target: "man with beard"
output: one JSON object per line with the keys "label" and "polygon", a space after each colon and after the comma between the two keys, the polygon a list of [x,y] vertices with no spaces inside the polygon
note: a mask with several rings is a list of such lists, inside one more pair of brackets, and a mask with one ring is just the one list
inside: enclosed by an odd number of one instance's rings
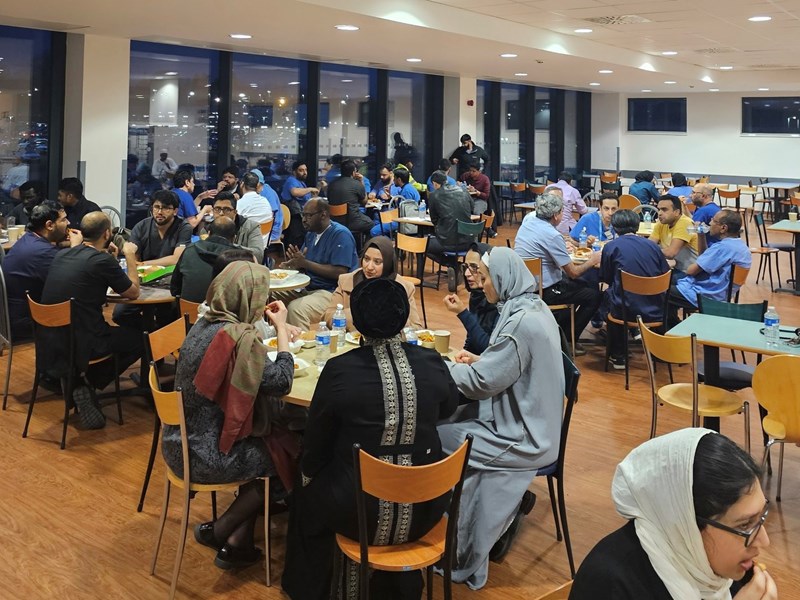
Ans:
{"label": "man with beard", "polygon": [[284,233],[285,243],[297,246],[302,245],[305,235],[301,217],[302,209],[306,202],[313,197],[319,195],[319,189],[315,187],[308,187],[304,184],[308,174],[308,169],[305,161],[295,161],[292,165],[292,175],[286,179],[281,194],[281,202],[289,207],[291,218],[289,226]]}
{"label": "man with beard", "polygon": [[17,225],[27,225],[33,208],[45,199],[43,185],[41,181],[32,180],[25,182],[19,186],[19,190],[21,202],[15,206],[9,214],[10,217],[15,217]]}
{"label": "man with beard", "polygon": [[463,134],[460,139],[461,145],[453,151],[450,157],[450,161],[457,166],[457,178],[461,181],[471,162],[477,160],[480,168],[480,162],[482,159],[484,166],[484,170],[487,170],[487,165],[490,159],[488,153],[482,148],[474,144],[469,134]]}

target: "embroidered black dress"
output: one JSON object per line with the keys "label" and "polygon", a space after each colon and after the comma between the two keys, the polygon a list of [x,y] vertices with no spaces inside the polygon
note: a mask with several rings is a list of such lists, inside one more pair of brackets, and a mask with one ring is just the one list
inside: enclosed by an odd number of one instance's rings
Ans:
{"label": "embroidered black dress", "polygon": [[[294,489],[287,541],[287,558],[282,583],[283,590],[294,600],[328,599],[336,546],[334,534],[339,533],[357,540],[358,532],[353,474],[352,445],[358,441],[366,452],[401,465],[424,465],[440,460],[443,456],[436,426],[437,421],[452,414],[458,403],[458,392],[440,356],[433,350],[407,345],[395,338],[365,346],[329,360],[320,377],[310,409],[301,467],[303,482]],[[446,510],[448,498],[444,497],[430,502],[411,505],[395,505],[375,500],[367,506],[371,543],[382,545],[417,540],[436,524]],[[342,598],[356,598],[358,589],[357,570],[346,560]]]}

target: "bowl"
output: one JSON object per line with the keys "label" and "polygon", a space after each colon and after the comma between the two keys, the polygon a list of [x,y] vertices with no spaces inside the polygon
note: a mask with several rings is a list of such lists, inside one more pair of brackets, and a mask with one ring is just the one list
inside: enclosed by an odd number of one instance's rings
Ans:
{"label": "bowl", "polygon": [[306,374],[308,369],[311,365],[306,361],[300,358],[294,357],[294,377],[300,377]]}
{"label": "bowl", "polygon": [[300,341],[303,347],[308,349],[316,347],[315,331],[305,331],[300,334],[299,342]]}
{"label": "bowl", "polygon": [[345,337],[345,341],[350,344],[358,346],[360,345],[361,335],[359,332],[347,332]]}
{"label": "bowl", "polygon": [[[292,342],[291,340],[289,343],[289,351],[294,354],[298,352],[303,346],[303,342],[300,340]],[[277,337],[271,337],[264,341],[264,343],[270,351],[277,351]]]}
{"label": "bowl", "polygon": [[[431,349],[435,348],[434,336],[434,332],[432,330],[425,329],[416,331],[419,344],[423,347]],[[421,337],[424,333],[425,337],[430,336],[430,341],[424,340]]]}

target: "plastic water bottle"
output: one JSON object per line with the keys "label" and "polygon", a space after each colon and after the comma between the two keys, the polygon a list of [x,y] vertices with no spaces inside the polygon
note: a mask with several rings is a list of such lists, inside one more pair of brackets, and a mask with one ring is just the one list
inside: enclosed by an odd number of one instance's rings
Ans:
{"label": "plastic water bottle", "polygon": [[579,246],[582,248],[586,248],[587,246],[588,233],[587,232],[586,227],[583,227],[579,235]]}
{"label": "plastic water bottle", "polygon": [[347,319],[342,304],[336,304],[336,310],[332,317],[332,333],[338,336],[338,347],[343,349],[345,342]]}
{"label": "plastic water bottle", "polygon": [[646,225],[649,229],[652,225],[652,216],[650,212],[647,210],[644,214],[644,222]]}
{"label": "plastic water bottle", "polygon": [[315,336],[316,344],[316,353],[314,362],[319,367],[324,367],[330,355],[330,338],[331,334],[325,322],[320,322]]}
{"label": "plastic water bottle", "polygon": [[768,345],[773,346],[777,346],[780,341],[780,318],[774,306],[769,306],[767,311],[764,316],[764,334]]}
{"label": "plastic water bottle", "polygon": [[595,239],[593,243],[592,248],[593,252],[600,252],[601,250],[601,245],[599,239]]}
{"label": "plastic water bottle", "polygon": [[410,345],[415,345],[415,346],[419,344],[418,338],[416,332],[411,328],[407,326],[404,331],[406,343]]}
{"label": "plastic water bottle", "polygon": [[421,219],[425,219],[426,217],[427,210],[427,206],[424,200],[422,199],[421,199],[418,206],[418,210],[419,218]]}
{"label": "plastic water bottle", "polygon": [[123,273],[127,274],[127,262],[125,257],[124,256],[119,260],[120,268],[122,269]]}

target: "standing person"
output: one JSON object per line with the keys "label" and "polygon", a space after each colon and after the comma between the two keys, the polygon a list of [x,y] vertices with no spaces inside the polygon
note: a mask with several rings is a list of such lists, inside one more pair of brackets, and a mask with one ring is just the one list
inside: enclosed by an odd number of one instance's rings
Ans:
{"label": "standing person", "polygon": [[760,486],[761,471],[750,456],[725,436],[703,428],[687,428],[651,439],[637,447],[618,465],[612,484],[612,496],[617,511],[628,523],[599,542],[580,566],[571,589],[570,600],[665,600],[699,598],[725,600],[778,600],[777,586],[763,565],[757,565],[755,560],[770,543],[764,524],[770,507]]}
{"label": "standing person", "polygon": [[[310,408],[301,463],[302,485],[296,485],[289,520],[286,561],[281,587],[294,600],[324,600],[330,596],[336,532],[358,540],[352,445],[358,441],[365,452],[396,464],[416,467],[433,463],[444,457],[436,428],[437,421],[452,414],[458,404],[458,393],[439,353],[401,342],[400,333],[410,317],[407,291],[398,282],[382,277],[364,280],[354,288],[351,298],[355,327],[361,332],[365,345],[330,359],[321,373]],[[440,520],[447,506],[448,495],[428,502],[401,506],[372,499],[367,504],[369,539],[375,545],[406,543],[420,538]],[[370,582],[371,597],[386,600],[420,599],[423,581],[419,571],[396,573],[375,571]],[[341,599],[359,599],[357,565],[348,560],[342,569],[344,585],[338,584]]]}
{"label": "standing person", "polygon": [[699,250],[697,233],[690,232],[690,227],[693,227],[692,219],[682,214],[682,202],[676,197],[668,194],[661,196],[658,200],[658,222],[654,227],[649,239],[655,242],[660,246],[665,257],[675,261],[675,278],[684,277],[690,266],[696,262]]}
{"label": "standing person", "polygon": [[559,331],[551,312],[543,307],[536,296],[534,279],[520,258],[510,248],[496,247],[482,256],[479,270],[487,300],[498,305],[500,314],[486,350],[479,356],[463,350],[456,354],[455,363],[448,363],[451,375],[462,396],[467,400],[448,421],[440,423],[438,429],[444,451],[451,454],[469,433],[474,436],[458,519],[458,546],[452,581],[467,584],[473,591],[482,588],[487,582],[490,556],[497,561],[505,555],[520,528],[522,519],[533,507],[535,496],[527,489],[539,469],[557,460],[565,384]]}
{"label": "standing person", "polygon": [[169,158],[167,149],[162,149],[160,152],[159,160],[154,161],[152,168],[152,176],[164,184],[171,180],[177,172],[178,166],[176,162],[171,158]]}
{"label": "standing person", "polygon": [[[264,481],[253,479],[278,474],[285,478],[287,474],[276,468],[275,453],[281,449],[280,439],[291,439],[291,435],[279,425],[280,398],[291,391],[294,373],[294,361],[289,349],[285,307],[279,302],[269,303],[269,271],[261,265],[239,261],[229,265],[213,281],[207,295],[209,309],[190,330],[180,350],[181,354],[174,385],[181,388],[191,455],[189,460],[193,483],[219,483],[253,480],[241,486],[234,502],[218,519],[195,526],[195,539],[201,544],[216,550],[215,565],[223,570],[248,566],[261,560],[262,551],[253,545],[256,518],[264,512]],[[180,427],[165,425],[162,444],[165,462],[179,476],[183,475],[182,445]],[[267,316],[277,330],[277,357],[272,361],[254,323]]]}
{"label": "standing person", "polygon": [[70,223],[77,224],[81,223],[84,216],[91,212],[100,211],[100,207],[96,204],[86,199],[83,193],[84,188],[82,183],[79,179],[72,177],[62,179],[59,183],[57,199],[65,209],[67,219]]}
{"label": "standing person", "polygon": [[307,186],[305,182],[308,174],[306,161],[294,161],[292,165],[292,175],[286,179],[281,194],[281,202],[289,207],[291,218],[290,224],[284,235],[287,245],[301,246],[305,235],[301,217],[302,209],[306,202],[319,194],[319,188]]}
{"label": "standing person", "polygon": [[259,169],[252,169],[251,172],[257,176],[262,187],[260,193],[268,201],[272,214],[272,226],[270,232],[263,240],[266,249],[272,243],[280,239],[283,229],[283,213],[281,209],[281,203],[277,192],[273,189],[271,185],[267,184],[263,172]]}
{"label": "standing person", "polygon": [[347,227],[352,233],[367,233],[374,227],[374,221],[361,211],[361,207],[366,203],[366,191],[363,184],[355,176],[356,171],[354,161],[348,159],[341,163],[341,177],[334,180],[328,185],[327,195],[329,205],[334,206],[347,204],[347,212],[345,216],[335,218],[337,222]]}
{"label": "standing person", "polygon": [[195,187],[195,182],[193,172],[185,169],[181,169],[174,174],[173,181],[173,192],[176,194],[179,201],[179,206],[177,212],[177,216],[189,224],[193,230],[201,224],[205,216],[211,213],[211,205],[206,205],[198,208],[202,201],[216,195],[217,189],[203,192],[195,198],[192,197]]}
{"label": "standing person", "polygon": [[453,151],[449,158],[451,163],[457,165],[457,179],[462,180],[464,175],[468,168],[468,166],[473,159],[478,161],[480,167],[480,161],[483,161],[483,167],[486,171],[490,158],[487,152],[482,148],[474,144],[469,134],[463,134],[460,139],[461,145]]}
{"label": "standing person", "polygon": [[564,203],[561,220],[557,228],[562,234],[566,234],[576,227],[576,220],[573,214],[575,212],[582,216],[587,214],[588,209],[582,199],[579,191],[571,185],[573,178],[571,173],[565,171],[559,174],[557,182],[552,186],[561,190]]}
{"label": "standing person", "polygon": [[659,194],[653,182],[654,176],[652,172],[646,170],[636,174],[634,183],[629,188],[629,194],[635,196],[643,205],[652,204],[659,199]]}

